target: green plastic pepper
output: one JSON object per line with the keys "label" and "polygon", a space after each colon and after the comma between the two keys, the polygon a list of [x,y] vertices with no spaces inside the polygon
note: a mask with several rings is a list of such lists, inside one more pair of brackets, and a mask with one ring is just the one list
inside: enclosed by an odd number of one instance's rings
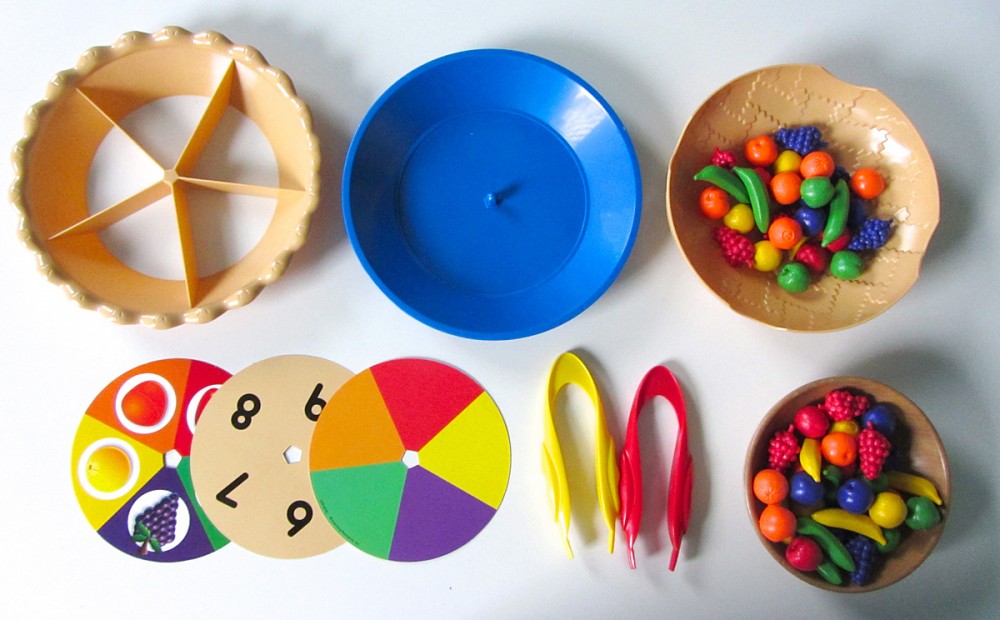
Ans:
{"label": "green plastic pepper", "polygon": [[937,525],[941,520],[941,515],[934,503],[928,498],[920,496],[915,496],[907,500],[908,515],[905,521],[906,525],[915,530],[927,530]]}

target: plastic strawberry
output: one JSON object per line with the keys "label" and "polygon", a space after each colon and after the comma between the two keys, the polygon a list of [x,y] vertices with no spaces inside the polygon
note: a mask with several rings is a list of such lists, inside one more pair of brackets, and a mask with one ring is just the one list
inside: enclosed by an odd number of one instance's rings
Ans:
{"label": "plastic strawberry", "polygon": [[779,471],[783,471],[791,464],[796,461],[800,450],[800,447],[794,431],[794,425],[790,425],[787,431],[777,431],[770,441],[768,449],[770,467]]}
{"label": "plastic strawberry", "polygon": [[869,399],[863,395],[855,395],[845,390],[835,390],[826,394],[824,401],[820,406],[834,421],[841,421],[850,420],[863,414],[869,407]]}
{"label": "plastic strawberry", "polygon": [[860,464],[860,468],[866,479],[872,480],[878,477],[882,470],[891,450],[891,444],[885,436],[874,428],[873,422],[869,422],[866,428],[860,431],[857,441]]}

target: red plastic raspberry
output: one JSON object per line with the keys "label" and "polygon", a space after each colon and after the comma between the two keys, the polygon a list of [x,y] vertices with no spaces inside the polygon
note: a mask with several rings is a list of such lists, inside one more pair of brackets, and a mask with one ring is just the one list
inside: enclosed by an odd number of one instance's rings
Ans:
{"label": "red plastic raspberry", "polygon": [[754,263],[755,248],[752,241],[734,230],[727,227],[718,227],[713,232],[713,238],[721,247],[723,256],[727,263],[733,267],[747,266],[752,267]]}
{"label": "red plastic raspberry", "polygon": [[795,425],[790,425],[787,431],[777,431],[770,441],[768,449],[770,467],[779,471],[784,471],[788,466],[796,461],[800,450],[800,446],[793,430]]}
{"label": "red plastic raspberry", "polygon": [[845,390],[835,390],[826,394],[824,402],[820,407],[835,421],[841,421],[850,420],[863,414],[869,407],[869,401],[867,397],[863,395],[855,395]]}
{"label": "red plastic raspberry", "polygon": [[891,450],[891,445],[888,439],[881,433],[875,429],[873,423],[869,422],[866,428],[860,431],[857,441],[858,456],[860,461],[860,468],[865,478],[872,481],[879,476]]}
{"label": "red plastic raspberry", "polygon": [[720,151],[718,147],[715,147],[711,160],[711,164],[726,168],[731,170],[736,164],[736,157],[731,151]]}

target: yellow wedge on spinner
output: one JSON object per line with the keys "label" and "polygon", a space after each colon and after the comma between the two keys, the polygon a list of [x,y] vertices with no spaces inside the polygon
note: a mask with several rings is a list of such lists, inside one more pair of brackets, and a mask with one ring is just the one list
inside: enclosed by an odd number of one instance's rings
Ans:
{"label": "yellow wedge on spinner", "polygon": [[574,384],[583,389],[593,404],[596,416],[595,437],[595,476],[599,506],[608,529],[608,551],[613,554],[615,535],[615,523],[619,508],[618,484],[619,474],[614,443],[608,431],[602,402],[595,381],[584,363],[573,353],[565,352],[556,359],[549,374],[545,406],[543,448],[542,452],[543,470],[547,480],[550,498],[555,521],[560,525],[567,555],[572,559],[573,553],[569,540],[570,510],[570,499],[564,462],[554,422],[557,395],[567,385]]}

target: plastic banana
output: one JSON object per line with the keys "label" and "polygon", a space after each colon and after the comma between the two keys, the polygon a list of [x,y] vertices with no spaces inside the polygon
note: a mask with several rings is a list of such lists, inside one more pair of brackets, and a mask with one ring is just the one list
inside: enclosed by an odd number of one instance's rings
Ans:
{"label": "plastic banana", "polygon": [[805,438],[800,449],[799,460],[804,471],[816,482],[821,482],[822,455],[819,441],[814,438]]}
{"label": "plastic banana", "polygon": [[816,511],[810,516],[813,520],[828,527],[843,529],[864,535],[882,545],[888,544],[880,528],[868,515],[855,514],[839,508],[829,508]]}
{"label": "plastic banana", "polygon": [[943,502],[933,482],[920,476],[897,471],[888,471],[886,473],[890,487],[899,491],[928,498],[937,505],[942,505]]}

